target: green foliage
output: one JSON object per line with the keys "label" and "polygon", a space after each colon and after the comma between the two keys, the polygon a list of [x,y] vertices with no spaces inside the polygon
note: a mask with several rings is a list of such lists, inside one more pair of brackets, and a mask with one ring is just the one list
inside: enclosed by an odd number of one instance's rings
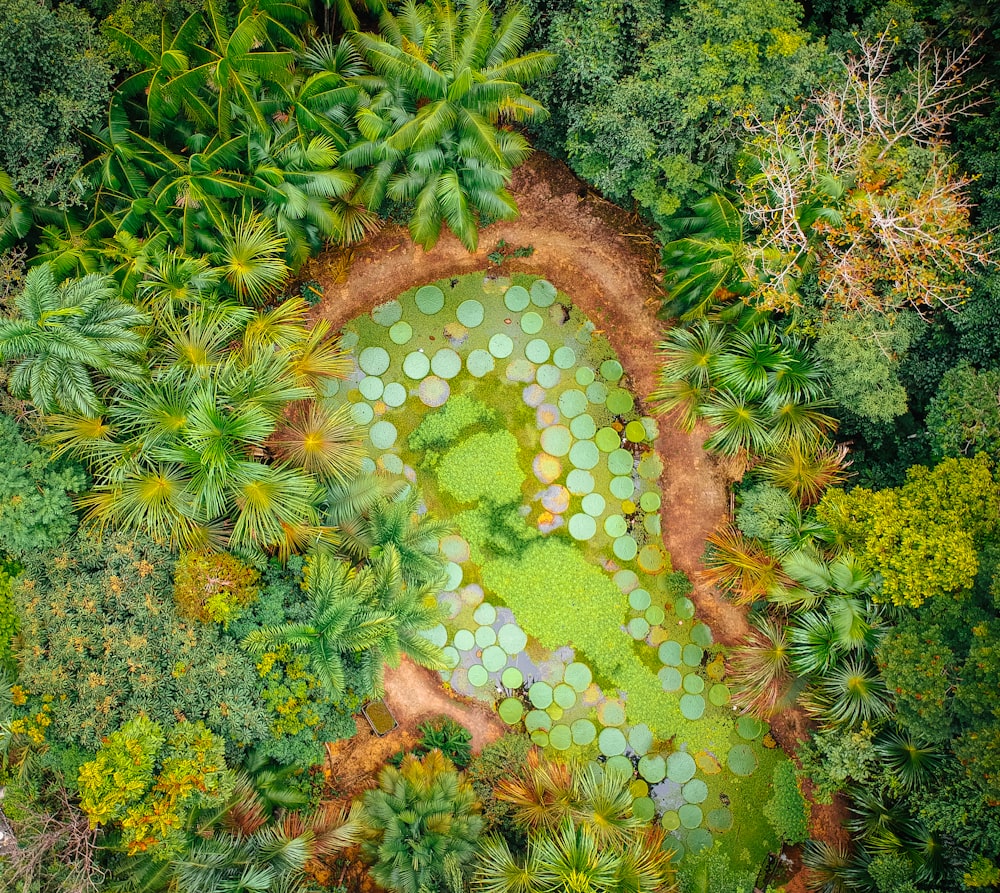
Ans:
{"label": "green foliage", "polygon": [[1000,458],[1000,370],[994,369],[979,371],[965,362],[945,373],[938,389],[928,408],[926,424],[934,458],[969,456],[981,451],[988,453],[995,461]]}
{"label": "green foliage", "polygon": [[876,315],[844,314],[820,326],[815,349],[829,375],[829,394],[844,410],[877,423],[886,423],[907,411],[907,393],[899,378],[899,365],[924,324],[915,312],[905,311],[891,318]]}
{"label": "green foliage", "polygon": [[447,451],[442,457],[437,468],[437,480],[444,491],[460,502],[466,503],[487,500],[503,505],[521,501],[521,487],[527,478],[518,461],[520,449],[517,439],[510,431],[480,432],[472,435]]}
{"label": "green foliage", "polygon": [[461,893],[465,870],[476,851],[476,843],[483,825],[473,788],[438,751],[431,751],[422,758],[407,755],[399,769],[387,765],[380,773],[378,789],[366,793],[362,800],[363,854],[374,863],[370,870],[372,878],[383,888],[400,893],[418,893],[422,888]]}
{"label": "green foliage", "polygon": [[803,843],[809,836],[809,805],[802,795],[794,767],[790,761],[781,761],[775,766],[772,782],[772,795],[763,808],[764,814],[775,833],[782,842],[789,844]]}
{"label": "green foliage", "polygon": [[71,463],[52,460],[50,452],[27,440],[13,419],[0,414],[0,453],[4,458],[0,471],[0,552],[12,555],[19,555],[52,547],[67,539],[76,524],[70,495],[83,490],[86,480],[81,468]]}
{"label": "green foliage", "polygon": [[83,532],[59,551],[28,555],[14,589],[26,647],[19,649],[20,683],[29,700],[19,711],[24,732],[39,743],[44,740],[53,748],[78,746],[95,751],[102,740],[141,712],[168,730],[181,714],[190,722],[202,721],[235,748],[250,746],[267,736],[271,721],[268,712],[255,695],[257,675],[249,658],[215,626],[189,626],[175,615],[172,596],[173,559],[163,547],[143,539],[116,534],[100,538]]}
{"label": "green foliage", "polygon": [[920,606],[926,599],[970,588],[978,570],[977,545],[997,524],[1000,493],[985,455],[972,459],[946,459],[932,470],[919,466],[910,469],[903,487],[874,492],[858,487],[848,493],[833,489],[829,490],[818,507],[818,515],[842,540],[859,544],[862,558],[883,576],[880,599],[899,605]]}
{"label": "green foliage", "polygon": [[12,576],[16,571],[10,564],[0,565],[0,673],[5,673],[8,680],[16,677],[16,666],[14,654],[12,647],[12,640],[21,627],[16,603],[13,595]]}
{"label": "green foliage", "polygon": [[534,746],[527,734],[508,733],[496,741],[485,746],[480,753],[472,758],[466,770],[466,776],[472,785],[477,798],[481,803],[485,834],[496,833],[511,841],[525,833],[513,820],[513,810],[510,804],[496,796],[495,789],[502,780],[514,775],[521,770],[528,755]]}
{"label": "green foliage", "polygon": [[537,528],[529,524],[519,509],[519,502],[499,506],[486,498],[476,508],[460,512],[453,520],[462,536],[469,542],[472,559],[481,566],[491,556],[515,556],[521,554],[531,542],[538,539],[541,535]]}
{"label": "green foliage", "polygon": [[231,792],[234,780],[225,763],[224,742],[200,723],[179,722],[168,736],[164,736],[159,725],[143,717],[136,717],[104,740],[93,761],[80,767],[79,783],[81,806],[93,826],[115,822],[122,828],[122,845],[130,855],[156,849],[161,858],[182,848],[183,831],[190,810],[220,805]]}
{"label": "green foliage", "polygon": [[1000,885],[1000,867],[994,862],[982,856],[977,856],[973,861],[969,871],[963,875],[963,881],[968,888],[994,888]]}
{"label": "green foliage", "polygon": [[740,529],[746,536],[768,541],[789,528],[787,517],[794,511],[794,504],[786,491],[767,484],[756,484],[740,492],[740,505],[736,513],[736,522]]}
{"label": "green foliage", "polygon": [[677,872],[677,880],[680,893],[752,893],[755,876],[755,871],[737,869],[730,858],[725,852],[721,840],[716,840],[712,846],[697,853],[686,854]]}
{"label": "green foliage", "polygon": [[445,717],[432,722],[422,722],[418,728],[421,734],[418,750],[413,751],[419,756],[435,749],[441,751],[445,758],[459,769],[466,769],[471,759],[471,744],[472,736],[468,729],[449,718]]}
{"label": "green foliage", "polygon": [[78,203],[79,195],[71,182],[83,159],[78,132],[98,117],[107,100],[112,71],[90,15],[72,4],[51,5],[30,0],[4,0],[0,7],[0,58],[7,60],[0,100],[0,166],[11,178],[14,187],[32,201],[63,206]]}
{"label": "green foliage", "polygon": [[852,782],[865,785],[880,771],[881,759],[875,745],[874,731],[865,723],[857,730],[827,729],[813,733],[808,741],[799,748],[798,753],[805,774],[813,783],[817,802],[829,803],[834,795]]}
{"label": "green foliage", "polygon": [[181,554],[175,567],[174,580],[174,597],[179,614],[184,618],[227,625],[232,618],[258,597],[257,584],[258,572],[227,553],[200,551]]}
{"label": "green foliage", "polygon": [[442,407],[425,415],[419,424],[409,436],[408,443],[411,450],[418,451],[439,451],[453,444],[461,435],[474,426],[494,421],[496,417],[493,410],[480,401],[467,395],[458,394],[448,399]]}

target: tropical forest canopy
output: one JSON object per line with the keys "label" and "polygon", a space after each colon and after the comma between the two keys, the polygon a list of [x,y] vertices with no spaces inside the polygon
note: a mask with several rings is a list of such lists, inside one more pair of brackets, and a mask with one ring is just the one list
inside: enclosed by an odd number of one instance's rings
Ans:
{"label": "tropical forest canopy", "polygon": [[[330,0],[0,1],[0,785],[16,847],[0,848],[2,887],[27,893],[251,893],[361,889],[498,893],[780,890],[786,870],[756,872],[758,851],[797,846],[809,888],[827,893],[947,893],[1000,887],[1000,294],[996,229],[1000,221],[1000,12],[985,0]],[[634,216],[631,236],[655,247],[658,290],[636,314],[656,313],[662,340],[641,345],[659,369],[654,393],[638,393],[610,346],[598,357],[590,323],[546,279],[513,281],[532,249],[498,243],[489,226],[518,217],[514,172],[535,151],[551,154],[580,178],[580,200],[612,202]],[[504,737],[472,754],[470,733],[452,720],[427,723],[372,768],[330,759],[328,746],[355,737],[358,711],[385,693],[387,665],[454,670],[459,658],[443,622],[455,594],[456,530],[485,574],[462,591],[487,588],[527,628],[509,654],[573,646],[595,663],[544,689],[486,667],[497,609],[468,636],[485,684],[500,686]],[[445,279],[340,333],[315,271],[396,224],[425,252],[452,238],[493,266],[441,332],[458,347],[483,321],[497,339],[452,361],[401,348],[444,304]],[[688,432],[733,475],[731,512],[708,538],[699,574],[690,582],[663,556],[647,566],[650,590],[611,570],[636,558],[636,531],[657,555],[661,500],[653,441],[662,427]],[[760,822],[730,830],[738,809],[695,773],[750,776],[759,759],[748,743],[687,753],[685,719],[712,741],[759,739],[771,762],[754,795]],[[435,411],[408,417],[408,451],[441,493],[386,463],[375,414],[406,409],[408,395]],[[747,625],[732,648],[691,624],[697,598],[730,601]],[[544,527],[525,521],[531,445],[546,492]],[[622,509],[600,522],[615,553],[585,561],[582,542],[614,499]],[[538,334],[570,323],[580,335],[561,361]],[[676,714],[669,691],[704,708],[710,703],[740,716]],[[381,382],[391,354],[415,390]],[[604,720],[600,737],[590,719],[558,724],[583,703]],[[496,413],[483,395],[514,392],[517,411]],[[790,718],[804,729],[801,739],[764,732]],[[571,618],[552,594],[589,595]],[[562,455],[586,473],[561,490]],[[690,642],[656,637],[675,616]],[[483,387],[458,393],[462,362]],[[550,413],[543,396],[575,376]],[[352,353],[359,328],[377,342]],[[404,304],[422,323],[391,316]]]}

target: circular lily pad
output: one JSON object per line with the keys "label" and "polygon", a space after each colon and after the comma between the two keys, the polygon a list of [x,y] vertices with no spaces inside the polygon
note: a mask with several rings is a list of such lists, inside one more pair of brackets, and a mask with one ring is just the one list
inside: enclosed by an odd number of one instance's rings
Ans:
{"label": "circular lily pad", "polygon": [[604,405],[607,399],[608,394],[608,390],[605,384],[599,381],[595,381],[588,385],[586,389],[586,394],[589,402],[595,405]]}
{"label": "circular lily pad", "polygon": [[378,305],[373,308],[370,315],[373,321],[382,326],[387,327],[391,327],[401,319],[402,313],[402,306],[398,300],[393,299]]}
{"label": "circular lily pad", "polygon": [[529,711],[525,718],[525,727],[528,732],[540,730],[548,731],[551,727],[552,721],[550,716],[543,709],[536,709]]}
{"label": "circular lily pad", "polygon": [[476,644],[481,648],[485,649],[495,644],[496,640],[496,631],[490,626],[480,626],[475,633]]}
{"label": "circular lily pad", "polygon": [[528,311],[522,315],[520,325],[523,332],[530,335],[537,334],[541,329],[543,325],[542,317],[537,313],[533,311]]}
{"label": "circular lily pad", "polygon": [[670,860],[672,865],[677,866],[684,858],[686,851],[684,845],[679,840],[672,836],[668,836],[660,848],[670,854]]}
{"label": "circular lily pad", "polygon": [[632,810],[634,816],[641,821],[648,822],[654,818],[655,812],[655,806],[653,800],[646,796],[633,799]]}
{"label": "circular lily pad", "polygon": [[644,617],[634,617],[628,623],[628,630],[631,636],[638,640],[644,640],[649,633],[649,625]]}
{"label": "circular lily pad", "polygon": [[483,601],[476,609],[473,616],[476,622],[481,625],[490,625],[496,621],[496,609],[491,603]]}
{"label": "circular lily pad", "polygon": [[628,529],[626,519],[620,515],[612,515],[605,519],[604,526],[605,532],[610,536],[614,538],[625,535]]}
{"label": "circular lily pad", "polygon": [[661,532],[660,518],[658,514],[647,514],[643,520],[643,526],[646,531],[652,535],[658,537]]}
{"label": "circular lily pad", "polygon": [[563,370],[570,369],[576,362],[576,355],[572,348],[566,346],[557,348],[553,356],[553,361],[556,366]]}
{"label": "circular lily pad", "polygon": [[592,417],[588,414],[584,413],[573,418],[570,426],[573,436],[580,440],[588,440],[594,437],[596,433],[596,426]]}
{"label": "circular lily pad", "polygon": [[597,735],[596,729],[594,725],[590,720],[584,719],[579,719],[572,723],[571,730],[573,743],[580,746],[589,745],[594,741]]}
{"label": "circular lily pad", "polygon": [[407,322],[403,321],[399,321],[392,326],[389,331],[390,340],[397,345],[402,345],[407,343],[411,338],[413,333],[412,326]]}
{"label": "circular lily pad", "polygon": [[627,743],[624,735],[620,729],[612,727],[610,728],[605,728],[599,733],[598,742],[601,752],[607,756],[611,756],[624,753]]}
{"label": "circular lily pad", "polygon": [[666,666],[659,670],[658,675],[661,685],[664,690],[669,692],[676,691],[681,688],[682,682],[682,676],[679,670],[674,667]]}
{"label": "circular lily pad", "polygon": [[447,646],[442,649],[442,654],[445,664],[448,669],[454,669],[460,662],[461,658],[457,649],[451,646]]}
{"label": "circular lily pad", "polygon": [[490,354],[499,359],[503,359],[509,357],[513,351],[514,344],[511,338],[505,334],[501,333],[497,333],[490,338],[488,346]]}
{"label": "circular lily pad", "polygon": [[486,685],[489,680],[488,672],[484,666],[476,664],[469,668],[468,673],[468,677],[470,684],[476,687],[481,687]]}
{"label": "circular lily pad", "polygon": [[482,349],[476,349],[470,352],[466,360],[466,365],[470,374],[477,378],[481,378],[495,370],[495,359],[491,353]]}
{"label": "circular lily pad", "polygon": [[614,359],[610,359],[603,362],[600,367],[600,372],[603,378],[609,381],[618,381],[621,377],[623,373],[623,368],[620,362]]}
{"label": "circular lily pad", "polygon": [[431,362],[431,367],[434,374],[439,377],[445,379],[449,379],[458,375],[462,367],[462,361],[460,356],[451,348],[442,348],[436,352]]}
{"label": "circular lily pad", "polygon": [[525,346],[525,356],[532,362],[538,364],[544,363],[550,358],[551,350],[547,342],[541,338],[536,338],[529,341]]}
{"label": "circular lily pad", "polygon": [[513,623],[507,623],[502,626],[498,632],[498,642],[507,654],[514,656],[523,651],[527,643],[527,636],[517,624]]}
{"label": "circular lily pad", "polygon": [[523,674],[519,668],[511,666],[504,669],[501,678],[501,682],[504,687],[508,689],[518,689],[523,683]]}
{"label": "circular lily pad", "polygon": [[640,551],[638,559],[639,565],[646,574],[655,575],[663,571],[666,565],[666,559],[662,549],[657,543],[651,543],[644,546]]}
{"label": "circular lily pad", "polygon": [[443,624],[439,624],[424,633],[425,637],[431,642],[439,647],[444,647],[448,639],[448,633]]}
{"label": "circular lily pad", "polygon": [[704,690],[705,684],[704,680],[697,673],[688,673],[684,678],[683,683],[683,687],[685,691],[691,694],[699,694]]}
{"label": "circular lily pad", "polygon": [[361,369],[369,375],[375,376],[379,376],[385,372],[388,368],[390,363],[390,358],[388,353],[384,348],[375,346],[370,346],[363,349],[360,354],[358,362]]}
{"label": "circular lily pad", "polygon": [[516,285],[509,288],[505,293],[504,300],[506,307],[513,312],[521,312],[530,304],[530,295],[527,289],[521,286]]}
{"label": "circular lily pad", "polygon": [[578,368],[575,377],[577,383],[582,387],[586,387],[594,381],[595,377],[594,370],[583,365],[582,367]]}
{"label": "circular lily pad", "polygon": [[650,594],[647,590],[640,588],[635,588],[629,595],[629,604],[632,609],[638,611],[644,611],[650,606],[651,600]]}
{"label": "circular lily pad", "polygon": [[484,309],[482,304],[477,300],[470,299],[462,302],[458,307],[456,311],[456,316],[459,322],[468,328],[474,328],[479,326],[483,322],[484,316]]}
{"label": "circular lily pad", "polygon": [[684,799],[689,803],[700,804],[708,797],[708,788],[705,782],[700,779],[694,778],[684,785],[682,792]]}
{"label": "circular lily pad", "polygon": [[692,829],[696,828],[701,824],[703,816],[701,808],[697,805],[688,803],[682,806],[678,810],[678,814],[682,826],[687,829]]}
{"label": "circular lily pad", "polygon": [[665,617],[665,613],[662,607],[658,605],[651,605],[645,612],[645,617],[651,626],[657,626],[663,624]]}
{"label": "circular lily pad", "polygon": [[553,689],[553,698],[556,704],[566,710],[571,709],[576,702],[576,693],[573,688],[565,683],[561,683]]}
{"label": "circular lily pad", "polygon": [[659,510],[661,503],[661,497],[656,491],[648,491],[643,493],[640,499],[640,506],[644,512],[655,512]]}
{"label": "circular lily pad", "polygon": [[751,747],[745,744],[737,744],[732,747],[729,752],[727,758],[727,764],[729,768],[734,774],[744,777],[751,775],[757,767],[757,759]]}
{"label": "circular lily pad", "polygon": [[[483,649],[482,661],[487,670],[491,672],[497,672],[507,664],[508,654],[498,645],[493,644]],[[488,626],[481,629],[491,629]]]}
{"label": "circular lily pad", "polygon": [[669,640],[663,642],[659,647],[658,654],[660,661],[666,665],[676,667],[681,665],[682,661],[682,646],[676,641]]}
{"label": "circular lily pad", "polygon": [[590,669],[587,665],[580,662],[572,662],[566,668],[564,675],[564,681],[576,691],[581,693],[586,690],[592,681],[592,674]]}
{"label": "circular lily pad", "polygon": [[422,403],[432,408],[442,406],[447,400],[450,395],[450,387],[447,381],[434,375],[423,378],[418,387],[418,395]]}
{"label": "circular lily pad", "polygon": [[498,710],[500,717],[509,725],[516,725],[521,721],[524,711],[521,701],[516,698],[511,697],[504,700],[500,704]]}
{"label": "circular lily pad", "polygon": [[384,388],[382,380],[377,376],[369,376],[362,379],[358,386],[361,393],[367,400],[372,401],[378,400],[382,395]]}
{"label": "circular lily pad", "polygon": [[597,493],[589,493],[582,499],[582,509],[588,514],[597,517],[603,513],[606,507],[604,497]]}
{"label": "circular lily pad", "polygon": [[711,832],[704,828],[696,828],[689,831],[686,837],[687,850],[693,854],[699,853],[711,847],[713,843],[713,838]]}
{"label": "circular lily pad", "polygon": [[567,750],[572,744],[572,734],[570,726],[563,724],[553,725],[549,733],[549,743],[555,750]]}
{"label": "circular lily pad", "polygon": [[549,707],[553,701],[552,687],[546,682],[541,681],[533,683],[528,692],[529,699],[535,707],[543,710]]}
{"label": "circular lily pad", "polygon": [[697,769],[693,756],[683,751],[677,751],[669,755],[667,762],[667,777],[674,783],[683,785],[692,779]]}
{"label": "circular lily pad", "polygon": [[641,756],[647,753],[651,747],[653,742],[653,737],[652,733],[647,725],[641,723],[632,727],[628,733],[628,740],[630,748],[638,755]]}
{"label": "circular lily pad", "polygon": [[633,420],[626,425],[624,434],[628,440],[633,443],[642,443],[646,438],[646,432],[644,427],[641,422],[637,420]]}
{"label": "circular lily pad", "polygon": [[443,308],[445,300],[443,291],[438,286],[432,285],[425,285],[417,290],[415,297],[415,301],[416,305],[421,312],[427,315],[432,315],[437,313]]}
{"label": "circular lily pad", "polygon": [[634,398],[632,394],[621,388],[615,388],[609,391],[605,404],[609,412],[617,416],[623,416],[632,411],[634,407]]}
{"label": "circular lily pad", "polygon": [[567,488],[573,495],[582,495],[591,493],[595,487],[595,480],[588,470],[581,469],[573,469],[568,473],[566,483]]}
{"label": "circular lily pad", "polygon": [[706,822],[711,831],[724,832],[729,830],[733,824],[733,817],[731,811],[725,807],[720,807],[709,811]]}
{"label": "circular lily pad", "polygon": [[731,695],[728,686],[722,683],[717,683],[710,688],[709,693],[709,701],[715,706],[724,706],[729,703]]}
{"label": "circular lily pad", "polygon": [[530,291],[530,296],[532,303],[539,307],[549,307],[555,300],[557,291],[554,285],[548,281],[543,279],[538,279],[532,285]]}
{"label": "circular lily pad", "polygon": [[655,453],[646,453],[639,462],[638,470],[639,476],[644,480],[652,482],[658,480],[662,473],[664,468],[663,463]]}
{"label": "circular lily pad", "polygon": [[625,712],[620,702],[615,700],[608,700],[598,706],[598,716],[602,724],[606,726],[619,726],[623,724],[625,719]]}
{"label": "circular lily pad", "polygon": [[681,596],[675,600],[674,606],[674,610],[677,617],[683,620],[688,620],[693,617],[695,608],[693,601],[685,596]]}
{"label": "circular lily pad", "polygon": [[704,654],[703,649],[696,645],[692,644],[688,644],[684,646],[682,654],[684,664],[691,667],[696,667],[700,666]]}
{"label": "circular lily pad", "polygon": [[602,452],[611,453],[621,447],[621,439],[619,434],[614,428],[608,427],[604,427],[597,432],[594,438],[596,444]]}
{"label": "circular lily pad", "polygon": [[677,830],[680,826],[680,821],[676,811],[672,810],[667,810],[661,818],[661,825],[667,832]]}
{"label": "circular lily pad", "polygon": [[631,535],[626,535],[617,538],[614,542],[613,547],[614,554],[622,561],[629,561],[635,558],[637,553],[637,545],[635,540]]}
{"label": "circular lily pad", "polygon": [[628,500],[634,495],[634,484],[631,478],[626,476],[618,476],[613,478],[610,484],[610,490],[613,496],[620,500]]}
{"label": "circular lily pad", "polygon": [[430,360],[423,352],[417,351],[413,351],[404,358],[403,365],[404,374],[408,377],[417,380],[422,379],[430,372]]}
{"label": "circular lily pad", "polygon": [[369,430],[369,437],[372,443],[377,449],[384,450],[388,449],[392,446],[396,439],[397,431],[394,425],[390,422],[383,420],[372,425]]}
{"label": "circular lily pad", "polygon": [[508,364],[505,374],[508,380],[528,383],[533,381],[535,376],[535,366],[527,360],[523,358],[516,358]]}
{"label": "circular lily pad", "polygon": [[567,418],[572,418],[586,411],[587,407],[587,403],[586,398],[582,391],[574,389],[568,389],[560,395],[558,402],[560,411]]}
{"label": "circular lily pad", "polygon": [[633,778],[634,774],[634,768],[630,759],[622,754],[617,754],[609,757],[606,762],[604,772],[616,775],[623,780],[627,780]]}
{"label": "circular lily pad", "polygon": [[713,640],[711,629],[705,623],[699,623],[694,625],[690,633],[692,641],[696,644],[703,647],[708,647],[712,644]]}
{"label": "circular lily pad", "polygon": [[383,401],[389,406],[394,408],[401,406],[405,403],[407,396],[407,391],[404,386],[396,382],[392,382],[385,386],[382,396]]}
{"label": "circular lily pad", "polygon": [[681,713],[685,718],[693,721],[701,718],[704,713],[705,707],[705,702],[703,697],[699,694],[686,694],[681,697],[679,705]]}
{"label": "circular lily pad", "polygon": [[530,736],[533,743],[538,746],[543,748],[548,746],[549,740],[548,732],[543,730],[537,730],[532,732]]}
{"label": "circular lily pad", "polygon": [[569,457],[570,462],[577,468],[585,470],[589,470],[595,467],[598,463],[600,456],[599,452],[595,444],[591,441],[576,441],[570,450]]}
{"label": "circular lily pad", "polygon": [[596,523],[593,517],[585,513],[578,513],[570,517],[568,527],[570,534],[574,539],[583,541],[588,540],[593,537],[597,529]]}
{"label": "circular lily pad", "polygon": [[738,718],[736,726],[738,734],[743,738],[747,740],[753,740],[763,735],[767,729],[767,725],[754,717],[749,715],[743,715]]}
{"label": "circular lily pad", "polygon": [[465,629],[458,629],[454,636],[454,646],[461,651],[471,651],[475,646],[475,637],[472,631]]}
{"label": "circular lily pad", "polygon": [[534,459],[532,465],[533,471],[540,482],[548,484],[556,480],[562,474],[562,465],[558,459],[545,453],[539,453]]}
{"label": "circular lily pad", "polygon": [[619,448],[608,455],[608,467],[610,472],[614,475],[630,475],[633,470],[633,456],[629,451]]}
{"label": "circular lily pad", "polygon": [[384,453],[379,458],[379,462],[384,470],[392,474],[402,474],[404,471],[404,466],[401,458],[392,453]]}
{"label": "circular lily pad", "polygon": [[662,781],[666,775],[666,762],[663,757],[657,754],[646,754],[640,758],[638,766],[639,772],[646,781],[651,784],[656,784]]}
{"label": "circular lily pad", "polygon": [[548,454],[559,457],[564,456],[569,453],[573,440],[569,428],[562,425],[551,425],[543,430],[541,434],[541,446]]}
{"label": "circular lily pad", "polygon": [[623,594],[628,594],[638,586],[638,577],[634,571],[628,568],[617,571],[614,575],[613,580],[615,584]]}
{"label": "circular lily pad", "polygon": [[536,375],[536,380],[541,388],[550,389],[556,387],[560,380],[561,374],[558,368],[548,363],[543,363],[538,369]]}

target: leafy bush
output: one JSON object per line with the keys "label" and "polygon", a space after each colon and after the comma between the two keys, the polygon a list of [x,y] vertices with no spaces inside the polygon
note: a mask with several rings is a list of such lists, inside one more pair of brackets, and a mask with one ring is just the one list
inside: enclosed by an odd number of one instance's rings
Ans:
{"label": "leafy bush", "polygon": [[787,516],[795,509],[791,498],[786,491],[769,484],[756,484],[741,492],[740,506],[736,513],[736,522],[740,529],[746,536],[768,541],[780,533],[788,529]]}
{"label": "leafy bush", "polygon": [[764,806],[763,811],[769,823],[782,842],[790,844],[802,843],[809,838],[809,807],[799,788],[794,766],[788,761],[781,761],[775,767],[772,780],[773,795]]}
{"label": "leafy bush", "polygon": [[712,846],[697,853],[686,854],[678,870],[677,879],[680,893],[752,893],[755,877],[755,870],[739,870],[734,867],[720,840],[716,840]]}
{"label": "leafy bush", "polygon": [[494,421],[496,417],[494,411],[484,403],[466,395],[457,395],[447,400],[442,407],[426,415],[410,435],[408,440],[409,448],[415,451],[430,450],[440,450],[452,444],[468,429],[480,424]]}
{"label": "leafy bush", "polygon": [[70,494],[81,491],[86,483],[86,476],[77,464],[51,460],[51,452],[25,440],[16,421],[0,414],[0,455],[4,456],[0,469],[0,553],[19,555],[56,546],[68,537],[76,523]]}
{"label": "leafy bush", "polygon": [[[471,744],[472,736],[470,731],[449,717],[440,717],[434,720],[421,723],[418,728],[421,734],[421,739],[409,752],[420,759],[432,750],[438,750],[459,769],[464,769],[471,761]],[[399,766],[406,755],[400,752],[391,759],[393,765]]]}
{"label": "leafy bush", "polygon": [[259,573],[231,555],[223,552],[196,551],[183,553],[177,561],[174,577],[174,596],[180,616],[205,622],[214,622],[228,625],[229,621],[244,608],[257,598],[258,592],[257,584]]}
{"label": "leafy bush", "polygon": [[1000,369],[979,371],[964,362],[945,373],[938,389],[928,408],[926,424],[933,454],[936,459],[948,456],[968,456],[984,450],[994,459],[1000,458]]}
{"label": "leafy bush", "polygon": [[524,839],[525,829],[511,821],[513,810],[511,804],[496,797],[494,793],[496,786],[502,779],[513,776],[523,768],[526,758],[534,746],[527,734],[509,733],[486,747],[468,763],[466,775],[482,805],[482,814],[485,824],[484,833],[499,833],[513,844],[517,838]]}
{"label": "leafy bush", "polygon": [[19,620],[18,613],[12,590],[12,580],[13,568],[9,564],[0,566],[0,673],[5,671],[10,679],[16,675],[16,664],[12,647],[12,640],[19,630]]}
{"label": "leafy bush", "polygon": [[515,436],[507,430],[494,432],[482,432],[475,434],[448,450],[441,459],[437,469],[438,484],[459,502],[476,502],[487,499],[503,505],[521,500],[521,486],[527,477],[518,462],[519,445]]}

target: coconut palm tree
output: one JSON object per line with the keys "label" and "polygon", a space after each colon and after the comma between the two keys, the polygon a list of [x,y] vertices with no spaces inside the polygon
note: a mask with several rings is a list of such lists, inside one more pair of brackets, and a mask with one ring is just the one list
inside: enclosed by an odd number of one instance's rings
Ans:
{"label": "coconut palm tree", "polygon": [[20,317],[0,320],[0,358],[15,363],[10,376],[10,389],[17,396],[30,399],[41,412],[64,411],[95,415],[102,409],[102,400],[98,392],[103,382],[138,382],[145,376],[142,362],[146,349],[146,337],[139,331],[150,323],[149,317],[137,308],[119,298],[111,278],[96,274],[58,284],[49,264],[41,264],[28,272],[23,291],[15,298]]}
{"label": "coconut palm tree", "polygon": [[360,817],[363,841],[361,853],[373,863],[369,873],[380,887],[399,893],[418,893],[428,890],[462,893],[467,866],[475,854],[477,841],[483,825],[473,788],[438,750],[432,750],[421,759],[411,754],[405,757],[399,769],[388,765],[381,772],[377,789],[364,793]]}
{"label": "coconut palm tree", "polygon": [[385,197],[413,207],[409,225],[414,241],[428,249],[434,246],[445,223],[470,251],[475,250],[481,220],[510,219],[518,213],[507,188],[512,169],[531,152],[525,138],[506,124],[543,120],[544,110],[522,87],[551,69],[556,58],[545,51],[519,55],[528,35],[529,21],[526,10],[514,4],[498,23],[485,0],[466,0],[457,6],[450,0],[434,0],[429,6],[406,0],[397,14],[383,15],[381,37],[357,31],[351,38],[376,75],[357,81],[364,89],[356,125],[365,140],[344,153],[344,164],[367,171],[361,193],[372,210],[378,210]]}

